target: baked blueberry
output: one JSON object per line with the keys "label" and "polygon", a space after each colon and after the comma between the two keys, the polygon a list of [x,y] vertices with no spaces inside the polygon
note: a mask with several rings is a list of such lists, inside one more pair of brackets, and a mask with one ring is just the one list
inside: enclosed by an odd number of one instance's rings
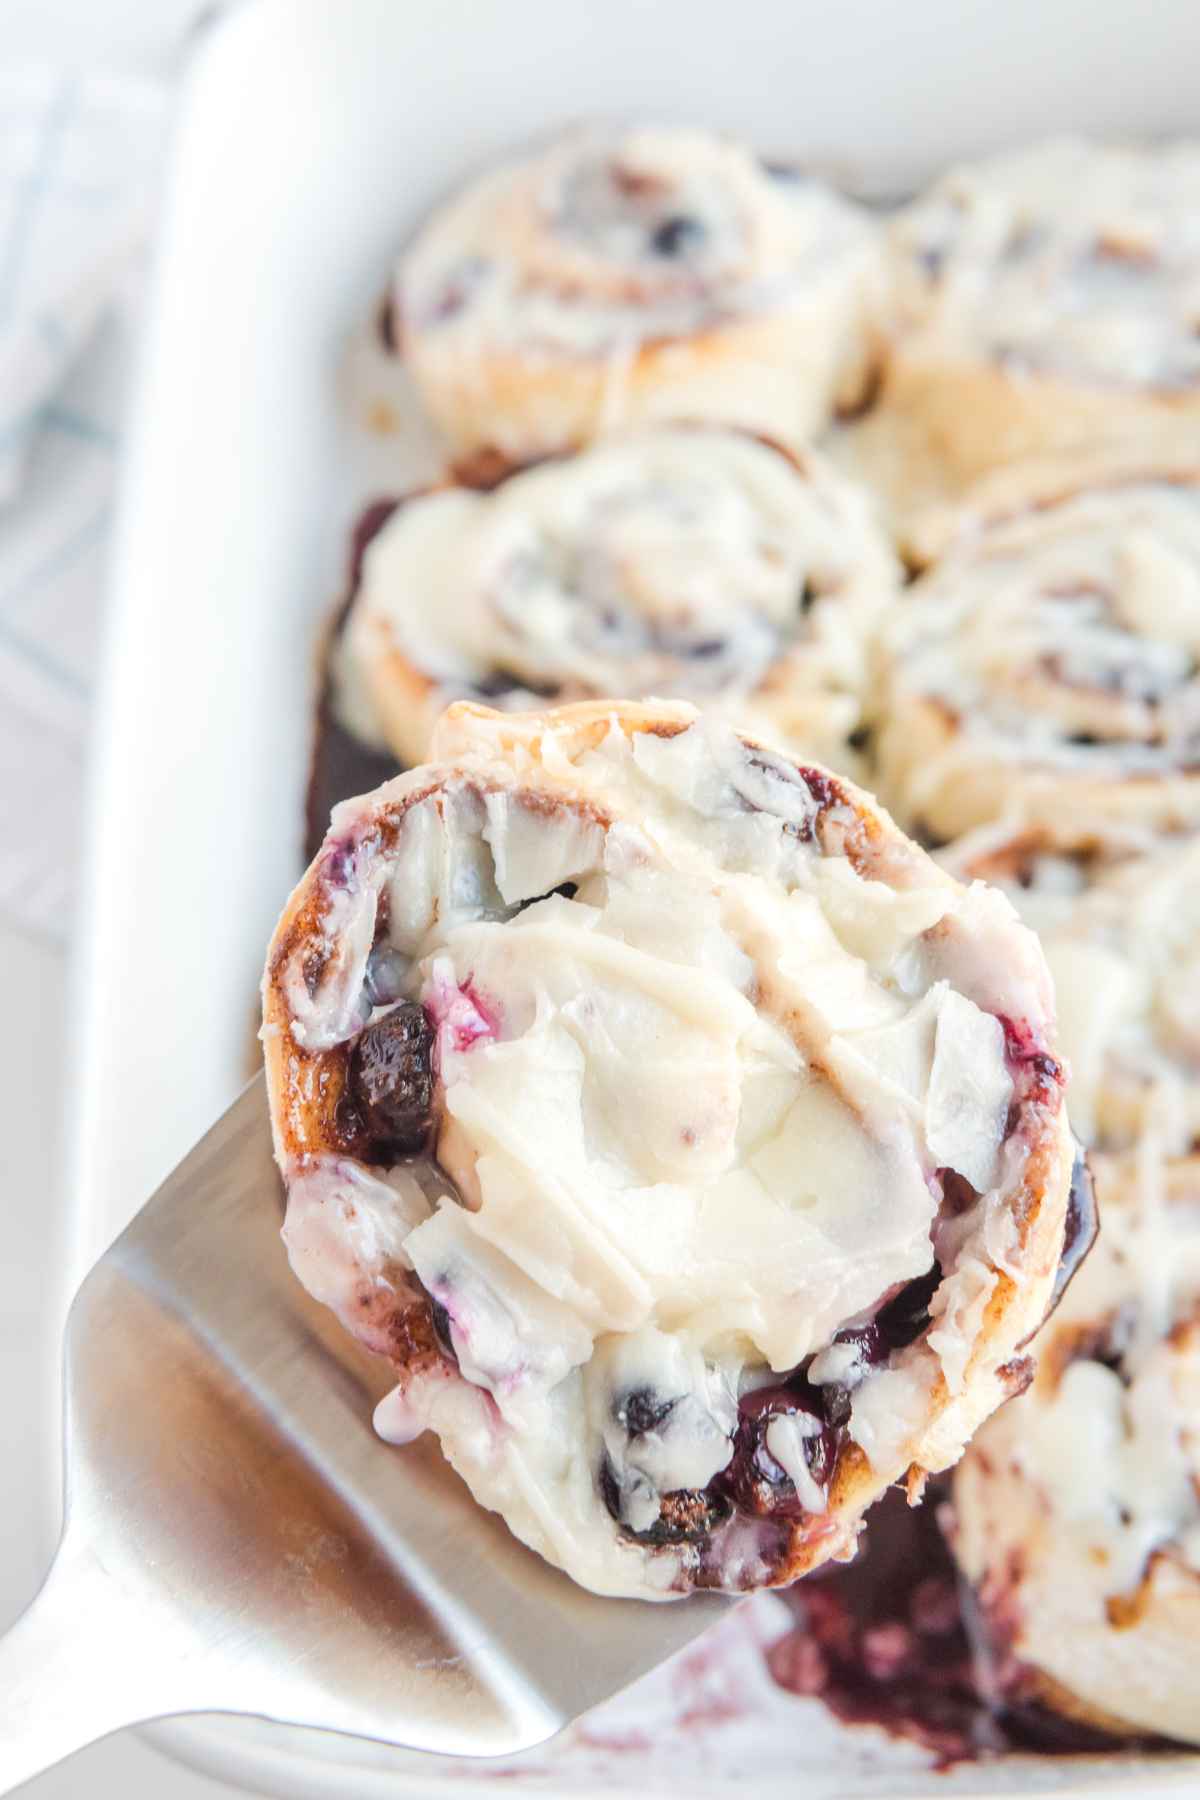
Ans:
{"label": "baked blueberry", "polygon": [[359,1034],[349,1057],[348,1089],[367,1134],[377,1148],[414,1152],[425,1142],[433,1122],[434,1077],[432,1063],[434,1033],[423,1006],[405,1000]]}

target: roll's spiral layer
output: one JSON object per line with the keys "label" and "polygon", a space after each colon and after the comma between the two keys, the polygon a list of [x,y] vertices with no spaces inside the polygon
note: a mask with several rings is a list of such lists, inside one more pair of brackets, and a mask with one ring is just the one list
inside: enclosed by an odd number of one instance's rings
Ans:
{"label": "roll's spiral layer", "polygon": [[393,291],[397,334],[427,410],[460,459],[487,451],[515,464],[579,443],[615,426],[665,418],[713,419],[798,444],[824,424],[835,401],[861,388],[875,347],[881,256],[876,234],[866,217],[822,184],[786,170],[772,172],[743,147],[699,130],[647,128],[619,132],[579,131],[481,178],[430,218],[400,262]]}
{"label": "roll's spiral layer", "polygon": [[1200,426],[1200,145],[1185,143],[1153,148],[1116,147],[1064,139],[951,170],[899,217],[891,233],[894,325],[884,388],[885,405],[913,423],[950,476],[962,481],[1026,455],[1060,451],[1104,440],[1117,445],[1186,420]]}
{"label": "roll's spiral layer", "polygon": [[1066,478],[1053,490],[1011,482],[1012,512],[951,544],[942,561],[916,583],[882,634],[877,752],[881,790],[905,823],[944,841],[991,819],[1038,826],[1061,845],[1200,824],[1200,470],[1172,470],[1074,489]]}
{"label": "roll's spiral layer", "polygon": [[1059,1046],[1071,1071],[1071,1120],[1083,1142],[1110,1152],[1141,1145],[1145,1152],[1176,1157],[1200,1148],[1200,837],[1166,842],[1154,852],[1116,857],[1095,851],[1063,852],[1037,832],[1015,837],[984,831],[962,842],[942,859],[959,879],[983,879],[1003,889],[1041,941],[1054,983],[1059,1023]]}
{"label": "roll's spiral layer", "polygon": [[[1029,1374],[1019,1348],[1043,1318],[1063,1248],[1072,1155],[1044,960],[1002,895],[956,884],[851,786],[680,707],[606,703],[515,717],[458,704],[438,728],[431,763],[344,807],[279,923],[264,979],[264,1036],[276,1149],[288,1189],[287,1244],[298,1277],[394,1368],[398,1385],[376,1422],[396,1439],[431,1428],[477,1497],[538,1551],[596,1590],[668,1599],[697,1586],[742,1589],[788,1581],[826,1559],[851,1554],[863,1509],[892,1481],[950,1465],[977,1424]],[[420,1181],[404,1158],[427,1144],[438,1165]]]}
{"label": "roll's spiral layer", "polygon": [[869,632],[898,589],[898,569],[863,492],[812,453],[791,457],[743,434],[717,429],[660,428],[515,474],[487,494],[454,486],[403,502],[367,549],[339,660],[343,678],[363,694],[380,736],[405,764],[422,760],[436,719],[453,698],[486,698],[508,709],[617,693],[688,698],[806,753],[842,764],[860,717]]}
{"label": "roll's spiral layer", "polygon": [[1032,1390],[998,1413],[967,1451],[954,1480],[955,1552],[977,1594],[996,1693],[1011,1705],[1030,1699],[1119,1735],[1150,1732],[1200,1743],[1195,1676],[1200,1603],[1200,1157],[1168,1162],[1140,1156],[1093,1161],[1104,1231],[1062,1305],[1037,1339],[1038,1371]]}

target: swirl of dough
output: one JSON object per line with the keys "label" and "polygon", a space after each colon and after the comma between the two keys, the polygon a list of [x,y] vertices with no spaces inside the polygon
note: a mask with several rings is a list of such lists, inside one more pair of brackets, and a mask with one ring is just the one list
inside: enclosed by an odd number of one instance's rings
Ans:
{"label": "swirl of dough", "polygon": [[699,428],[657,428],[512,475],[488,493],[453,486],[405,500],[370,544],[338,654],[339,682],[356,697],[348,716],[375,721],[376,735],[407,765],[422,760],[437,716],[456,698],[486,699],[507,709],[616,694],[688,698],[788,746],[845,766],[848,739],[859,726],[870,632],[899,589],[898,567],[862,490],[813,453],[793,457],[737,432]]}
{"label": "swirl of dough", "polygon": [[944,842],[991,819],[1036,826],[1065,846],[1099,837],[1125,838],[1133,827],[1170,831],[1200,824],[1200,469],[1193,465],[1110,472],[1110,479],[1074,478],[1065,463],[1052,484],[1046,467],[1027,478],[1019,469],[1003,487],[1010,505],[971,516],[984,522],[952,539],[943,557],[913,586],[882,632],[877,747],[881,792],[908,825]]}
{"label": "swirl of dough", "polygon": [[432,215],[400,260],[394,284],[393,330],[428,412],[460,460],[488,453],[516,465],[586,441],[604,429],[662,418],[711,418],[797,444],[824,424],[834,404],[861,391],[875,352],[882,250],[870,219],[823,184],[792,170],[770,170],[741,145],[694,129],[578,130],[485,175]]}
{"label": "swirl of dough", "polygon": [[682,705],[604,702],[515,716],[458,703],[439,725],[430,763],[343,807],[276,929],[264,981],[264,1039],[276,1149],[289,1194],[285,1238],[296,1275],[394,1369],[398,1386],[376,1419],[397,1440],[431,1428],[474,1494],[538,1551],[598,1591],[668,1599],[697,1586],[738,1590],[784,1582],[853,1547],[864,1509],[893,1481],[952,1464],[972,1430],[1028,1373],[1018,1348],[1043,1319],[1063,1249],[1072,1159],[1048,978],[1038,943],[999,893],[955,883],[848,782],[771,750]]}

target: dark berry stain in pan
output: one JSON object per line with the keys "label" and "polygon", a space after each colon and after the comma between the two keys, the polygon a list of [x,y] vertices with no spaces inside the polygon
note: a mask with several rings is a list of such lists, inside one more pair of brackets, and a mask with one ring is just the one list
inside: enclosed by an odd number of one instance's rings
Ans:
{"label": "dark berry stain in pan", "polygon": [[376,329],[379,342],[386,353],[390,355],[399,355],[400,343],[396,303],[391,292],[384,294],[379,303],[376,318]]}
{"label": "dark berry stain in pan", "polygon": [[793,1693],[819,1698],[843,1724],[875,1726],[930,1750],[940,1768],[1015,1752],[1063,1755],[1165,1751],[1177,1748],[1161,1741],[1118,1739],[1055,1715],[1022,1693],[1020,1670],[1002,1671],[998,1699],[995,1668],[985,1670],[974,1652],[958,1577],[945,1534],[950,1521],[945,1478],[929,1485],[923,1505],[910,1509],[902,1491],[892,1490],[872,1509],[857,1558],[847,1565],[827,1566],[783,1595],[797,1622],[767,1653],[774,1680]]}
{"label": "dark berry stain in pan", "polygon": [[769,1670],[784,1689],[819,1698],[843,1724],[873,1724],[927,1747],[943,1765],[971,1756],[984,1747],[998,1747],[976,1689],[972,1657],[958,1602],[955,1571],[936,1519],[937,1502],[931,1489],[921,1507],[910,1510],[902,1493],[893,1489],[872,1511],[855,1561],[811,1577],[784,1595],[797,1622],[768,1652]]}
{"label": "dark berry stain in pan", "polygon": [[306,802],[304,855],[310,861],[321,846],[333,807],[342,800],[369,792],[400,772],[401,764],[389,754],[373,750],[363,744],[343,727],[333,715],[327,690],[322,695],[319,707]]}
{"label": "dark berry stain in pan", "polygon": [[332,629],[323,655],[318,705],[306,799],[304,855],[307,862],[315,856],[323,841],[334,805],[342,801],[371,791],[401,771],[401,763],[389,753],[364,745],[338,721],[333,707],[330,665],[331,654],[361,580],[363,561],[369,544],[396,511],[398,501],[383,498],[368,505],[358,518],[352,532],[346,595]]}
{"label": "dark berry stain in pan", "polygon": [[[1178,1750],[1165,1740],[1117,1738],[1057,1715],[1031,1696],[1029,1675],[1000,1642],[987,1643],[982,1619],[956,1569],[947,1539],[952,1527],[948,1476],[930,1482],[922,1505],[911,1509],[902,1490],[892,1490],[871,1510],[855,1561],[822,1569],[784,1594],[797,1623],[767,1654],[770,1671],[782,1687],[820,1699],[843,1724],[869,1724],[926,1748],[940,1767],[1006,1754],[1087,1755]],[[900,1293],[866,1330],[873,1336],[861,1346],[866,1361],[882,1360],[886,1349],[910,1340],[928,1321],[927,1307],[940,1273],[936,1268]],[[1060,1295],[1096,1237],[1096,1213],[1086,1161],[1080,1152],[1073,1173],[1067,1234],[1056,1292]],[[826,1420],[837,1400],[829,1387],[823,1390]]]}

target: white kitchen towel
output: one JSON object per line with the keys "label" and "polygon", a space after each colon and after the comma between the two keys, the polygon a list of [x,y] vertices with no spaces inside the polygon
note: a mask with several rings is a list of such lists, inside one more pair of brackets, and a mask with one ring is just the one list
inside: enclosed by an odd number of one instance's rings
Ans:
{"label": "white kitchen towel", "polygon": [[137,314],[169,108],[167,87],[137,77],[64,74],[43,67],[0,71],[0,913],[59,938],[69,929],[78,857],[83,741],[89,712],[115,473]]}

